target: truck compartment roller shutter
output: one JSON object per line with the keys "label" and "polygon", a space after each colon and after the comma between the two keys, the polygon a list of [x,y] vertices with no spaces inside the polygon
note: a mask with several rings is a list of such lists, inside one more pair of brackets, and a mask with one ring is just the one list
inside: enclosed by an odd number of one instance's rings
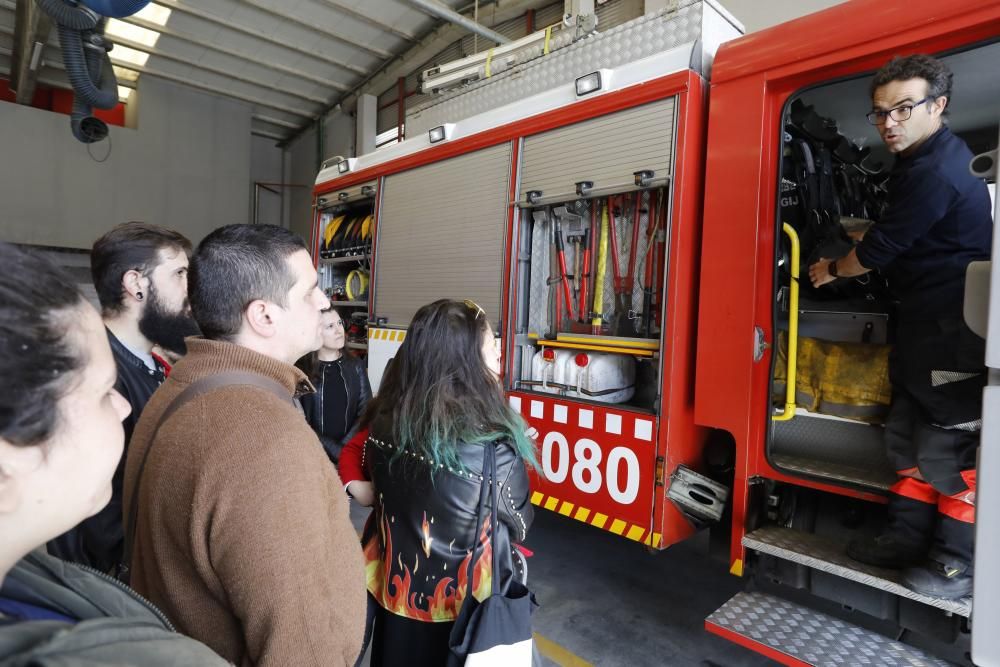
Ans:
{"label": "truck compartment roller shutter", "polygon": [[511,145],[506,143],[389,176],[385,179],[377,233],[374,297],[374,316],[386,319],[389,327],[406,327],[419,307],[439,298],[470,299],[481,305],[492,323],[496,324],[502,313],[500,306],[512,151]]}
{"label": "truck compartment roller shutter", "polygon": [[524,143],[520,192],[541,191],[545,200],[576,199],[575,183],[582,181],[592,181],[594,191],[612,187],[618,191],[634,189],[634,171],[653,170],[657,179],[669,176],[673,160],[675,115],[675,97],[665,99],[527,137]]}

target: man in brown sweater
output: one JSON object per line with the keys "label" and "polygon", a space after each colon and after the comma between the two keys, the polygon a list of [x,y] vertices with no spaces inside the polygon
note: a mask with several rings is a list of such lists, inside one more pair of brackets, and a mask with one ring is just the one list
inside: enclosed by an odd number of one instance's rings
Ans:
{"label": "man in brown sweater", "polygon": [[[199,639],[236,665],[353,665],[361,648],[366,604],[363,559],[341,482],[312,430],[290,400],[293,395],[311,389],[307,379],[292,363],[320,346],[320,311],[329,305],[317,284],[317,275],[302,239],[277,226],[230,225],[207,236],[191,260],[188,298],[205,338],[188,338],[188,352],[148,403],[132,439],[125,480],[125,529],[133,534],[130,584],[165,612],[183,633]],[[278,383],[289,399],[249,384],[222,386],[184,402],[156,428],[169,403],[198,379],[234,371],[247,373]],[[129,528],[132,502],[136,502],[135,529]]]}

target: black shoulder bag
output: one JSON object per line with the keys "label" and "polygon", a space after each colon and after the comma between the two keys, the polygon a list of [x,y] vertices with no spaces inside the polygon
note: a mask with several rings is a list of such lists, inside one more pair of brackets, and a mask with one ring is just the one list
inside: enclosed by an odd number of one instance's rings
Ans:
{"label": "black shoulder bag", "polygon": [[[477,513],[477,521],[467,575],[467,593],[450,635],[448,667],[530,667],[532,663],[532,636],[531,617],[538,605],[533,594],[520,582],[512,580],[506,593],[500,593],[500,570],[496,536],[500,529],[499,512],[499,496],[494,443],[486,443],[483,466],[483,479]],[[492,533],[491,538],[493,575],[491,596],[481,603],[473,596],[472,589],[476,547],[482,527],[483,514],[488,498],[491,498]]]}

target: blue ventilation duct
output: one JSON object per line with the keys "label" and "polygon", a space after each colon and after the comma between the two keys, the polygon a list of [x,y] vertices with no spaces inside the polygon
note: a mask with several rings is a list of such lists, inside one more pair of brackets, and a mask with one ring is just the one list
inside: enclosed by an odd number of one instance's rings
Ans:
{"label": "blue ventilation duct", "polygon": [[108,130],[106,123],[91,115],[92,108],[112,109],[118,104],[117,83],[108,53],[114,45],[102,35],[107,17],[122,18],[139,12],[150,0],[82,0],[37,0],[38,5],[57,24],[64,65],[75,94],[71,120],[71,130],[77,139],[85,143],[99,141],[107,136]]}
{"label": "blue ventilation duct", "polygon": [[149,2],[149,0],[83,0],[82,4],[89,8],[100,15],[113,18],[123,18],[135,14],[145,7]]}

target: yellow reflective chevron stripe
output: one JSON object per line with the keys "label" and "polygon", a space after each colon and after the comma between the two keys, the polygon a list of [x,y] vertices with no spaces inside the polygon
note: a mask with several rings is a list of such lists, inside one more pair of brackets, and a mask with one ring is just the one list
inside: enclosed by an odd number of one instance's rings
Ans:
{"label": "yellow reflective chevron stripe", "polygon": [[662,534],[650,530],[646,527],[601,513],[582,506],[575,505],[568,501],[563,501],[553,496],[547,495],[539,491],[533,491],[530,500],[532,504],[571,518],[594,527],[622,536],[630,540],[658,549],[662,543]]}
{"label": "yellow reflective chevron stripe", "polygon": [[395,342],[403,342],[406,336],[406,331],[398,329],[369,328],[368,336],[370,340],[383,340]]}

